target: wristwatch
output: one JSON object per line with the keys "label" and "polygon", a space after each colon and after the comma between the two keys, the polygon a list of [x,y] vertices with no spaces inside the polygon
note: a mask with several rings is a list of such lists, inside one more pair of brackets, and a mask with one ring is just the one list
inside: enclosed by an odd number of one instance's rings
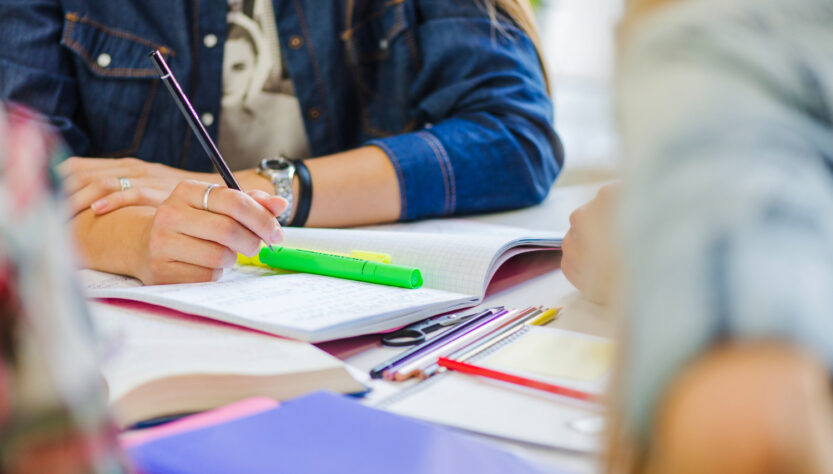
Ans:
{"label": "wristwatch", "polygon": [[260,163],[257,170],[258,174],[265,177],[270,180],[275,187],[275,194],[285,199],[288,203],[287,209],[277,218],[281,225],[287,225],[293,208],[294,198],[292,190],[292,185],[296,170],[295,164],[291,161],[283,157],[264,158]]}

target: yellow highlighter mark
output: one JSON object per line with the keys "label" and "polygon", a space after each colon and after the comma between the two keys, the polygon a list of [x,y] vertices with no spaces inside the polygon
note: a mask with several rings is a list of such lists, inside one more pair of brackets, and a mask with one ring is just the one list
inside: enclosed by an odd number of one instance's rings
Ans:
{"label": "yellow highlighter mark", "polygon": [[254,266],[265,268],[271,268],[266,265],[262,263],[257,255],[250,257],[238,253],[237,259],[237,263],[241,265]]}
{"label": "yellow highlighter mark", "polygon": [[[392,263],[391,255],[382,253],[359,250],[353,250],[348,254],[310,249],[302,249],[333,255],[347,257],[379,263],[384,263],[388,264]],[[262,263],[258,255],[252,257],[248,257],[242,254],[238,254],[237,263],[241,265],[254,266],[265,268],[272,268],[267,265]]]}
{"label": "yellow highlighter mark", "polygon": [[388,254],[358,250],[352,250],[349,256],[353,258],[366,260],[379,263],[385,263],[389,264],[392,263],[392,257]]}

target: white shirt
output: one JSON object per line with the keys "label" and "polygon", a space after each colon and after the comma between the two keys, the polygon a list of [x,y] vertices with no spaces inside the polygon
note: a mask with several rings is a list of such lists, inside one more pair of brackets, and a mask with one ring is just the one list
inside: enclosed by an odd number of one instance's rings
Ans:
{"label": "white shirt", "polygon": [[282,60],[273,6],[270,0],[229,0],[228,35],[225,46],[223,65],[223,93],[219,132],[218,147],[232,170],[255,168],[262,158],[280,156],[291,158],[308,158],[310,154],[301,111],[291,80]]}

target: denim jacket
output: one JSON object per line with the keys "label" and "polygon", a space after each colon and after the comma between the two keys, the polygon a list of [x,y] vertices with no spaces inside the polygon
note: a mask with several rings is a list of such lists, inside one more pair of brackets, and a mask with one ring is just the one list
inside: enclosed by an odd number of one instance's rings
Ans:
{"label": "denim jacket", "polygon": [[[381,147],[391,159],[400,182],[403,219],[500,210],[535,204],[545,197],[563,162],[562,146],[553,128],[552,106],[532,41],[506,19],[495,25],[475,0],[273,0],[281,46],[304,116],[305,128],[313,156],[322,156],[370,144]],[[227,28],[227,0],[167,0],[0,0],[0,98],[24,103],[51,118],[76,155],[110,157],[132,156],[190,170],[209,171],[212,166],[155,73],[147,55],[152,48],[161,50],[216,141],[221,106],[223,53]]]}

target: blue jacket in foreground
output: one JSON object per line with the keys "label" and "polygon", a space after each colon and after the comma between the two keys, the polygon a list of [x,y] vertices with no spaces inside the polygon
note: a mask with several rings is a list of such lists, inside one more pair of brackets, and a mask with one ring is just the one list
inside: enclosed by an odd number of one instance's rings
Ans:
{"label": "blue jacket in foreground", "polygon": [[[388,153],[401,183],[402,219],[500,210],[536,204],[546,196],[563,162],[562,146],[553,128],[553,110],[533,44],[523,32],[503,20],[497,29],[475,0],[372,0],[368,1],[274,0],[281,45],[302,109],[312,156],[322,156],[372,143]],[[190,170],[209,171],[212,166],[158,78],[147,55],[152,48],[162,50],[198,113],[220,115],[223,53],[227,27],[227,0],[117,0],[0,0],[0,98],[24,103],[50,117],[76,155],[110,157],[132,156]],[[219,119],[207,129],[216,141]],[[204,40],[210,34],[220,41]]]}

